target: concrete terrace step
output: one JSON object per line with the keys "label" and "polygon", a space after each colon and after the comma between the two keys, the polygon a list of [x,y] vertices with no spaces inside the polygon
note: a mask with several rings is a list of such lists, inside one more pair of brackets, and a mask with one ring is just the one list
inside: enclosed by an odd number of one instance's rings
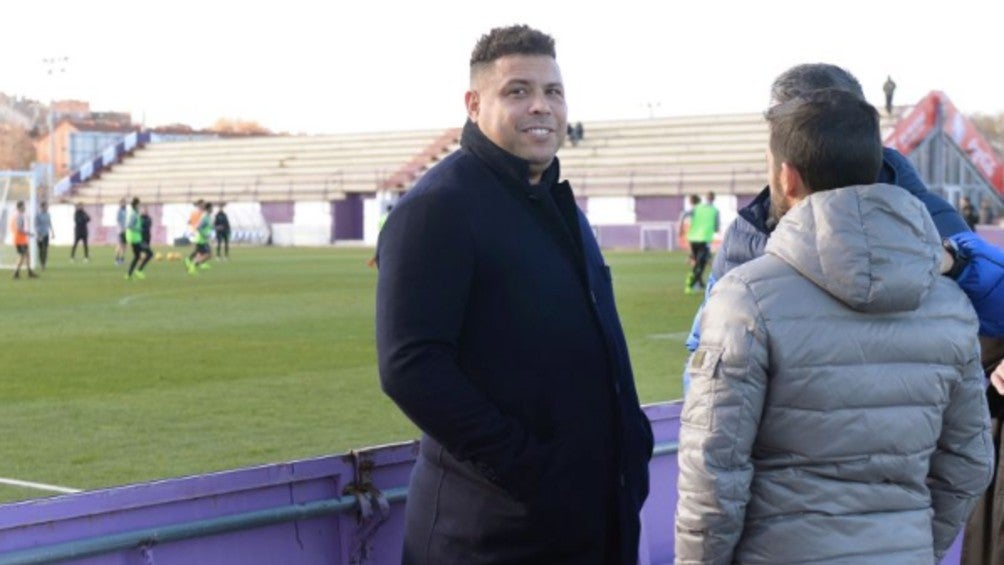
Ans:
{"label": "concrete terrace step", "polygon": [[[371,193],[381,189],[406,190],[431,166],[457,148],[458,130],[435,130],[359,133],[317,136],[285,136],[191,141],[149,145],[80,189],[80,195],[112,201],[127,193],[162,199],[187,200],[203,191],[223,199],[251,198],[255,195],[289,199],[316,198],[318,194]],[[568,142],[558,151],[563,177],[569,179],[577,192],[595,195],[661,194],[672,195],[711,190],[749,194],[759,192],[766,183],[765,153],[768,140],[768,127],[761,112],[584,122],[585,138],[574,147]],[[882,127],[891,127],[896,118],[882,115]]]}

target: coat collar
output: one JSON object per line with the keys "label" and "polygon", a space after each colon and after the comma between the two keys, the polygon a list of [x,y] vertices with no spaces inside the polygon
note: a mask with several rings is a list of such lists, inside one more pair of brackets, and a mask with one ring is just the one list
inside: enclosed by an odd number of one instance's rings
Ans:
{"label": "coat collar", "polygon": [[541,188],[550,189],[559,178],[559,164],[556,156],[551,164],[544,172],[539,185],[530,185],[529,180],[529,162],[506,151],[487,138],[474,122],[468,120],[462,131],[460,143],[462,148],[476,156],[482,161],[503,181],[505,185],[517,188],[528,196],[534,197],[540,193]]}

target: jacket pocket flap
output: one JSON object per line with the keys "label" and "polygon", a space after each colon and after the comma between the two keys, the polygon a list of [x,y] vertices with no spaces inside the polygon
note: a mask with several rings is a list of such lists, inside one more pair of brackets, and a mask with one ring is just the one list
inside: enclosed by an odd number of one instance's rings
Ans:
{"label": "jacket pocket flap", "polygon": [[690,378],[690,385],[681,415],[681,423],[707,430],[711,425],[711,408],[714,404],[714,396],[716,387],[713,381],[715,372],[723,354],[723,348],[719,347],[701,347],[695,351],[687,363],[687,368]]}

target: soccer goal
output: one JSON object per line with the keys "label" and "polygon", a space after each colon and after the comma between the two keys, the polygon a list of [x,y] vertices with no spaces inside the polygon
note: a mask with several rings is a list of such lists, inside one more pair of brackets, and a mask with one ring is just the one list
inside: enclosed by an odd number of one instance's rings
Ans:
{"label": "soccer goal", "polygon": [[[25,217],[27,221],[28,231],[34,233],[35,216],[38,208],[37,195],[37,185],[34,173],[27,171],[0,170],[0,227],[2,231],[0,237],[0,269],[13,269],[17,265],[18,255],[13,241],[12,224],[14,220],[16,211],[16,202],[25,201]],[[38,255],[36,238],[32,237],[29,241],[29,254],[31,268],[35,269],[37,265]]]}
{"label": "soccer goal", "polygon": [[642,225],[640,229],[640,246],[642,251],[655,250],[665,251],[673,249],[672,232],[672,225]]}

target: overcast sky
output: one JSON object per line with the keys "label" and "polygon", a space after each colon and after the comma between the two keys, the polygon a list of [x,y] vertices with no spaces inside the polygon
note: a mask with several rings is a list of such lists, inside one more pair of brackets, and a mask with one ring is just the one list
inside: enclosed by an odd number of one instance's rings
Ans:
{"label": "overcast sky", "polygon": [[[524,22],[555,36],[572,121],[760,111],[766,106],[771,79],[793,64],[823,61],[845,66],[860,79],[871,102],[882,105],[882,84],[888,74],[897,82],[896,102],[914,102],[933,89],[944,91],[964,113],[1004,112],[1004,1],[958,0],[931,4],[909,1],[681,1],[495,0],[491,2],[439,0],[385,0],[234,2],[208,0],[76,1],[35,0],[4,4],[0,49],[0,91],[42,100],[74,98],[89,101],[94,111],[127,111],[150,127],[177,122],[205,128],[221,117],[255,120],[274,131],[324,133],[453,127],[463,124],[468,56],[478,37],[492,27]],[[69,56],[65,71],[47,76],[43,58]]]}

